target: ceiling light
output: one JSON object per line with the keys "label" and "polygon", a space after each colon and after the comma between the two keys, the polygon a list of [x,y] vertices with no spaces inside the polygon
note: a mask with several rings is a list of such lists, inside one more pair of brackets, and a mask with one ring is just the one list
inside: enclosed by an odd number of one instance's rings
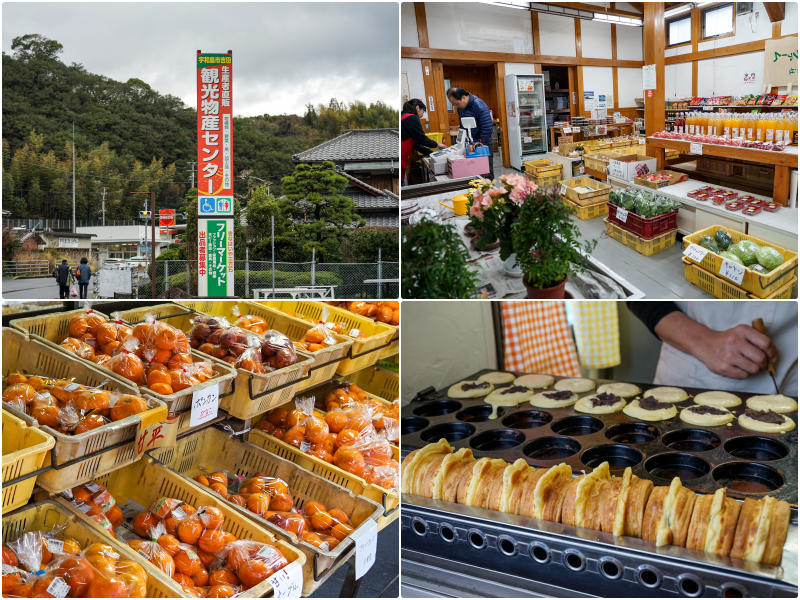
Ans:
{"label": "ceiling light", "polygon": [[511,0],[507,1],[487,1],[482,3],[495,5],[509,8],[513,8],[526,10],[530,10],[529,3],[520,1]]}
{"label": "ceiling light", "polygon": [[531,11],[548,14],[588,20],[593,20],[595,15],[591,12],[565,7],[561,6],[536,3],[530,3],[529,6]]}
{"label": "ceiling light", "polygon": [[710,4],[714,4],[718,2],[713,1],[708,1],[697,3],[696,6],[699,7],[705,6]]}
{"label": "ceiling light", "polygon": [[664,15],[665,18],[669,17],[691,10],[693,4],[687,4],[682,6],[671,9],[665,12]]}
{"label": "ceiling light", "polygon": [[641,19],[632,18],[610,14],[604,13],[595,13],[593,20],[609,23],[624,25],[642,27],[643,23]]}

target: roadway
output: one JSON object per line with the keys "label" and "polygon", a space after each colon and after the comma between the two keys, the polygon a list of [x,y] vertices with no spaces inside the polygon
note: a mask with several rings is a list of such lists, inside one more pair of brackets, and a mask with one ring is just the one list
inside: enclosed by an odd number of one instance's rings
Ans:
{"label": "roadway", "polygon": [[[4,278],[2,281],[2,296],[4,300],[51,299],[59,299],[59,288],[53,277],[44,277],[42,278],[34,278],[12,279]],[[93,292],[93,281],[88,285],[88,299],[94,299]],[[73,287],[78,294],[78,287],[76,283]],[[78,299],[77,294],[73,299]]]}

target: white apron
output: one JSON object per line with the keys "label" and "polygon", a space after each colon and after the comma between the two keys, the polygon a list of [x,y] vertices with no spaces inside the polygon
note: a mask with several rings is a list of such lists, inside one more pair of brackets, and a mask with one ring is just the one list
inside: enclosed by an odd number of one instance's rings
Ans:
{"label": "white apron", "polygon": [[[782,394],[796,397],[798,393],[798,315],[796,302],[766,301],[680,301],[676,303],[681,311],[689,317],[715,331],[727,330],[739,324],[750,325],[755,318],[762,317],[767,334],[779,351],[776,367],[776,381]],[[742,380],[724,377],[711,372],[702,362],[690,355],[686,354],[663,342],[654,383],[660,385],[684,386],[723,391],[775,394],[775,387],[769,374],[766,370]]]}

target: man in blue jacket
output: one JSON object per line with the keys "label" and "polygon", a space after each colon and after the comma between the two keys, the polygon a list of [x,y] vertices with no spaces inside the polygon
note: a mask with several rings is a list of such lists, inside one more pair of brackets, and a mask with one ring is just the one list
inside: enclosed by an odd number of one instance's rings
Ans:
{"label": "man in blue jacket", "polygon": [[[478,127],[470,129],[469,133],[475,142],[479,141],[491,149],[492,139],[493,124],[489,108],[486,103],[476,96],[468,93],[463,89],[458,87],[451,87],[447,92],[447,96],[449,100],[456,108],[459,115],[459,120],[465,117],[474,117]],[[494,179],[493,162],[491,153],[489,156],[489,179]]]}

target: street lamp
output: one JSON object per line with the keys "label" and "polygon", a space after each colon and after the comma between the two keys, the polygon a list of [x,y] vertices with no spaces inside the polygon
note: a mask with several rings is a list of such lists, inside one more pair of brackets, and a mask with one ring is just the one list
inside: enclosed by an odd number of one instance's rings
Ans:
{"label": "street lamp", "polygon": [[[155,209],[155,194],[154,190],[149,192],[129,192],[132,194],[150,194],[151,198],[151,204],[150,208],[151,214],[151,274],[152,294],[152,298],[156,299],[156,276],[155,253],[155,218],[156,214]],[[145,252],[146,250],[146,235],[145,237]]]}
{"label": "street lamp", "polygon": [[242,179],[255,179],[261,181],[267,185],[268,189],[268,196],[270,192],[270,189],[271,181],[266,180],[256,177],[248,175],[249,176],[241,176]]}

